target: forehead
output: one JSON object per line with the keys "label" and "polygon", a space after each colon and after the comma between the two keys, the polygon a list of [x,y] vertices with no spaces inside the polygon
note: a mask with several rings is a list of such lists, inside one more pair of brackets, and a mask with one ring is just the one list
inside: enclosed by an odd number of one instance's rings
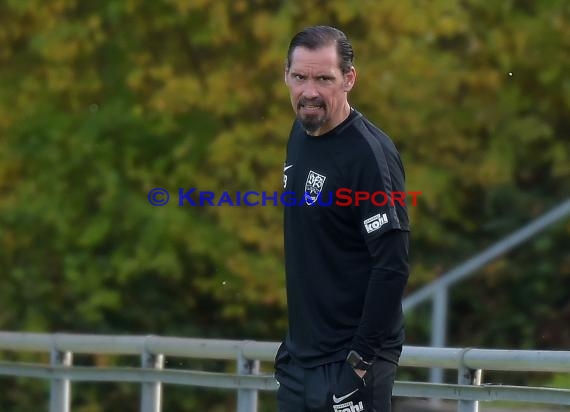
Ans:
{"label": "forehead", "polygon": [[333,44],[313,50],[300,46],[299,46],[294,49],[291,56],[291,64],[290,69],[291,71],[308,70],[313,70],[326,71],[330,72],[335,70],[340,71],[336,46]]}

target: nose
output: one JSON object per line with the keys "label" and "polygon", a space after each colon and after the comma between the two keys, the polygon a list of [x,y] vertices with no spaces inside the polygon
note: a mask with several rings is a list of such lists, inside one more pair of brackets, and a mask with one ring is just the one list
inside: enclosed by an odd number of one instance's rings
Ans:
{"label": "nose", "polygon": [[304,97],[308,99],[313,99],[319,96],[318,90],[314,82],[313,81],[309,81],[305,83],[305,87],[303,89],[303,97]]}

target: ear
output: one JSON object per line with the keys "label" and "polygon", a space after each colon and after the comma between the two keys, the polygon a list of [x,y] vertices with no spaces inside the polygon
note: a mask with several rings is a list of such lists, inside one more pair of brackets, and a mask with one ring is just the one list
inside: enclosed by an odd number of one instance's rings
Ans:
{"label": "ear", "polygon": [[286,68],[284,72],[284,81],[287,86],[288,84],[288,69]]}
{"label": "ear", "polygon": [[345,91],[348,92],[352,89],[355,83],[356,79],[356,71],[353,65],[350,70],[344,75],[344,79],[343,86]]}

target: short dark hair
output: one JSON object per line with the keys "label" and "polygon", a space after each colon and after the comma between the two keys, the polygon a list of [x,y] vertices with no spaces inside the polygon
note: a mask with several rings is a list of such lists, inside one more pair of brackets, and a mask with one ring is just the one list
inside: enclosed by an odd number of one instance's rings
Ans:
{"label": "short dark hair", "polygon": [[336,44],[340,70],[344,74],[348,73],[353,65],[354,55],[353,48],[346,35],[338,29],[328,26],[313,26],[304,29],[295,35],[291,40],[287,55],[286,68],[288,71],[291,65],[292,54],[296,47],[304,47],[310,50],[315,50],[332,44]]}

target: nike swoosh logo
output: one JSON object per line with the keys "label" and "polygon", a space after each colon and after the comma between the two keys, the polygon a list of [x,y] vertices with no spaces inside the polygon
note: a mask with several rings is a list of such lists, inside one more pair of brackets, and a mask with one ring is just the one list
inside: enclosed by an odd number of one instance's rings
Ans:
{"label": "nike swoosh logo", "polygon": [[359,390],[358,389],[358,388],[353,391],[349,393],[348,394],[337,398],[333,393],[333,401],[335,404],[341,402],[352,395]]}
{"label": "nike swoosh logo", "polygon": [[290,166],[285,166],[283,170],[284,172],[288,170],[290,168],[294,166],[292,165],[288,165]]}

